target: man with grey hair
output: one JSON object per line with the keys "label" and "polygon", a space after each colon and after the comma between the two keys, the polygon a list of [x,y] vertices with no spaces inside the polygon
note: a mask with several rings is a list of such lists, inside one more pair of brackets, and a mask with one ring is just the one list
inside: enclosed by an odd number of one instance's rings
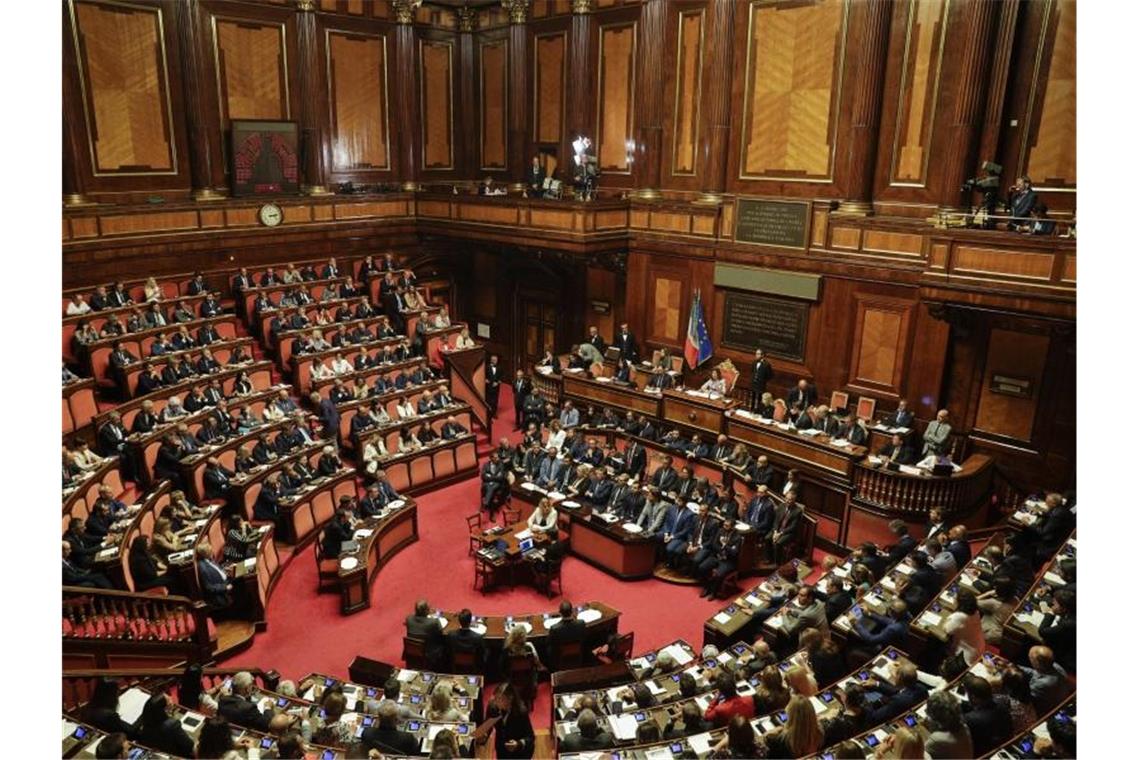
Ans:
{"label": "man with grey hair", "polygon": [[369,750],[374,749],[382,753],[404,756],[413,756],[419,753],[419,742],[414,734],[401,730],[397,726],[399,716],[395,702],[386,700],[380,705],[377,723],[366,729],[361,736],[361,743]]}
{"label": "man with grey hair", "polygon": [[218,714],[235,724],[262,732],[268,732],[272,712],[263,713],[257,709],[253,676],[247,671],[241,671],[233,676],[231,693],[222,695],[218,701]]}
{"label": "man with grey hair", "polygon": [[577,719],[578,732],[568,735],[560,745],[560,751],[572,752],[594,750],[603,748],[613,745],[614,737],[608,732],[599,728],[597,717],[593,710],[587,708],[580,712]]}

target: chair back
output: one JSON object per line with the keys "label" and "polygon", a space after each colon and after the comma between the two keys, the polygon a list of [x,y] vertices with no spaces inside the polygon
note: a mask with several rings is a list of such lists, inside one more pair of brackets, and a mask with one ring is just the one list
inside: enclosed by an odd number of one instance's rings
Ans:
{"label": "chair back", "polygon": [[777,422],[783,422],[787,416],[787,409],[786,402],[782,399],[776,399],[774,402],[773,419]]}
{"label": "chair back", "polygon": [[618,641],[616,654],[623,660],[629,660],[632,656],[634,641],[634,631],[620,636]]}
{"label": "chair back", "polygon": [[554,653],[555,657],[555,669],[562,670],[583,666],[583,643],[580,641],[571,641],[569,642],[563,642],[558,645]]}
{"label": "chair back", "polygon": [[830,398],[830,406],[833,411],[847,408],[849,401],[849,394],[842,391],[833,391]]}
{"label": "chair back", "polygon": [[403,641],[403,659],[407,668],[425,668],[427,665],[427,658],[425,642],[419,639],[404,636]]}
{"label": "chair back", "polygon": [[476,652],[469,650],[452,650],[451,655],[451,667],[452,671],[458,674],[474,674],[480,672],[480,665]]}
{"label": "chair back", "polygon": [[503,513],[506,524],[511,525],[520,522],[521,518],[521,510],[512,508],[505,508]]}
{"label": "chair back", "polygon": [[857,418],[867,421],[871,420],[874,415],[877,401],[873,398],[864,397],[860,397],[857,403],[856,414]]}
{"label": "chair back", "polygon": [[465,518],[469,532],[474,533],[482,529],[482,513],[476,513],[478,514],[468,516]]}

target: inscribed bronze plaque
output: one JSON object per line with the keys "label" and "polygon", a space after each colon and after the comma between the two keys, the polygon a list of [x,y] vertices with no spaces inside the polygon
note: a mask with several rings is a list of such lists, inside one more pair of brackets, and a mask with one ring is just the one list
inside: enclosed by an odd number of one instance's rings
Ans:
{"label": "inscribed bronze plaque", "polygon": [[807,243],[810,203],[805,201],[791,201],[748,198],[737,199],[735,239],[740,242],[761,244],[801,249],[806,249]]}
{"label": "inscribed bronze plaque", "polygon": [[807,302],[770,298],[734,291],[726,291],[724,305],[722,344],[748,352],[761,348],[768,353],[795,361],[803,361],[805,348],[809,306]]}

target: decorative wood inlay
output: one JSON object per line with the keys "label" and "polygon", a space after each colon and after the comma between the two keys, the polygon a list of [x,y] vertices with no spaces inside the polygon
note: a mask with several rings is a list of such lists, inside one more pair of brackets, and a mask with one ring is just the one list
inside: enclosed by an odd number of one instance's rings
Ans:
{"label": "decorative wood inlay", "polygon": [[897,254],[917,256],[922,254],[924,239],[922,235],[880,230],[867,230],[863,236],[862,251],[869,252]]}
{"label": "decorative wood inlay", "polygon": [[690,216],[686,214],[663,212],[650,212],[649,225],[654,231],[667,231],[683,233],[689,232],[690,226]]}
{"label": "decorative wood inlay", "polygon": [[537,227],[542,227],[571,230],[576,226],[581,226],[575,224],[575,216],[572,212],[555,210],[532,208],[530,215],[530,225]]}
{"label": "decorative wood inlay", "polygon": [[649,215],[647,211],[633,210],[630,213],[630,226],[636,228],[643,229],[649,227]]}
{"label": "decorative wood inlay", "polygon": [[238,21],[214,16],[214,54],[223,132],[229,128],[228,121],[234,119],[290,119],[290,113],[284,24],[266,23],[249,20]]}
{"label": "decorative wood inlay", "polygon": [[373,170],[390,170],[390,154],[388,120],[387,67],[386,38],[328,30],[326,34],[327,68],[331,132],[330,138],[334,171]]}
{"label": "decorative wood inlay", "polygon": [[309,223],[312,219],[312,207],[307,205],[287,205],[282,207],[284,218],[284,223],[288,224],[297,223]]}
{"label": "decorative wood inlay", "polygon": [[943,243],[933,243],[930,248],[930,263],[932,267],[944,269],[947,266],[949,246]]}
{"label": "decorative wood inlay", "polygon": [[171,114],[165,43],[163,36],[164,19],[162,9],[114,3],[75,2],[73,6],[76,54],[79,63],[82,106],[86,121],[92,173],[96,175],[176,174],[176,151]]}
{"label": "decorative wood inlay", "polygon": [[855,332],[853,339],[854,352],[849,383],[854,386],[858,386],[895,393],[900,392],[906,361],[911,319],[913,311],[913,302],[907,300],[856,293],[856,309]]}
{"label": "decorative wood inlay", "polygon": [[227,227],[253,226],[259,224],[259,222],[256,208],[227,208],[225,211],[225,219]]}
{"label": "decorative wood inlay", "polygon": [[558,144],[562,138],[564,110],[566,49],[566,36],[562,32],[548,35],[536,35],[534,39],[535,60],[534,83],[534,137],[537,142]]}
{"label": "decorative wood inlay", "polygon": [[[1077,41],[1076,22],[1077,12],[1075,0],[1054,0],[1045,11],[1045,17],[1049,22],[1044,25],[1041,44],[1044,46],[1049,28],[1055,28],[1052,44],[1052,52],[1047,68],[1048,74],[1043,86],[1040,81],[1045,72],[1039,67],[1033,89],[1034,96],[1030,103],[1029,115],[1039,114],[1034,126],[1026,173],[1043,187],[1076,188],[1076,129],[1077,125],[1076,94],[1076,45]],[[1043,90],[1039,101],[1035,95]]]}
{"label": "decorative wood inlay", "polygon": [[829,212],[821,209],[813,211],[812,218],[811,241],[812,247],[825,247],[827,239],[829,218]]}
{"label": "decorative wood inlay", "polygon": [[506,169],[507,135],[507,45],[505,39],[481,45],[480,77],[481,85],[481,169]]}
{"label": "decorative wood inlay", "polygon": [[200,226],[203,228],[219,228],[225,226],[225,216],[222,210],[210,210],[204,209],[199,211]]}
{"label": "decorative wood inlay", "polygon": [[408,214],[407,202],[402,200],[397,201],[350,203],[336,203],[334,213],[336,219],[344,219],[368,217],[378,217],[403,216]]}
{"label": "decorative wood inlay", "polygon": [[452,45],[447,42],[420,40],[422,89],[421,96],[421,110],[423,149],[423,169],[453,169],[452,134],[453,125],[452,70]]}
{"label": "decorative wood inlay", "polygon": [[959,245],[954,248],[954,272],[969,272],[983,274],[999,274],[1037,280],[1049,280],[1052,274],[1054,258],[1053,254]]}
{"label": "decorative wood inlay", "polygon": [[654,283],[653,294],[652,328],[654,337],[659,337],[674,341],[678,340],[680,334],[682,283],[678,280],[661,276],[657,276]]}
{"label": "decorative wood inlay", "polygon": [[749,6],[749,16],[740,173],[743,178],[784,177],[825,181],[830,177],[844,54],[846,11],[845,0],[823,0],[817,3],[778,4],[756,1]]}
{"label": "decorative wood inlay", "polygon": [[839,249],[852,250],[859,250],[860,244],[861,229],[857,228],[831,226],[829,230],[831,237],[831,247]]}
{"label": "decorative wood inlay", "polygon": [[[990,333],[986,364],[975,424],[977,429],[1027,442],[1031,440],[1038,404],[1041,397],[1041,382],[1048,354],[1049,336],[994,328]],[[994,375],[1011,377],[1030,381],[1029,398],[998,393],[991,390],[990,385]]]}
{"label": "decorative wood inlay", "polygon": [[324,221],[331,221],[335,218],[334,214],[335,210],[333,205],[323,204],[313,206],[313,221],[317,222]]}
{"label": "decorative wood inlay", "polygon": [[599,167],[604,171],[619,173],[630,173],[628,142],[633,139],[635,66],[636,56],[636,23],[600,27],[599,33],[598,98],[598,124],[597,131]]}
{"label": "decorative wood inlay", "polygon": [[1064,262],[1062,276],[1062,281],[1067,282],[1075,283],[1077,274],[1077,263],[1076,256],[1067,254],[1064,258]]}
{"label": "decorative wood inlay", "polygon": [[[198,220],[196,212],[192,210],[186,211],[164,212],[144,214],[103,216],[99,218],[99,225],[102,235],[130,234],[187,229],[195,229],[198,225]],[[73,232],[75,227],[73,223]]]}
{"label": "decorative wood inlay", "polygon": [[99,220],[93,217],[73,217],[71,220],[71,236],[74,238],[80,238],[97,237],[99,234]]}
{"label": "decorative wood inlay", "polygon": [[417,202],[417,215],[441,218],[450,218],[451,214],[451,206],[448,202],[432,201],[424,201],[422,200]]}
{"label": "decorative wood inlay", "polygon": [[892,184],[924,185],[937,103],[949,3],[945,0],[910,0],[902,76],[900,80],[899,102],[894,129]]}
{"label": "decorative wood inlay", "polygon": [[692,216],[692,233],[711,237],[715,235],[716,218],[713,216]]}
{"label": "decorative wood inlay", "polygon": [[603,211],[594,213],[595,227],[597,229],[621,228],[627,226],[628,214],[625,210],[613,210],[611,211]]}
{"label": "decorative wood inlay", "polygon": [[477,204],[461,204],[457,206],[458,218],[462,220],[504,224],[518,224],[518,211],[512,207],[505,207]]}
{"label": "decorative wood inlay", "polygon": [[704,9],[678,13],[678,35],[675,73],[676,87],[674,109],[672,174],[694,176],[696,169],[697,143],[700,131],[701,74],[703,67]]}

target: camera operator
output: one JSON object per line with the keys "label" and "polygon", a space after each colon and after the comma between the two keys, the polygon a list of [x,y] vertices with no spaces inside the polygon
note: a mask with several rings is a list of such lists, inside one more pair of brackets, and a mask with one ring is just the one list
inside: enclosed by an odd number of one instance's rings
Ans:
{"label": "camera operator", "polygon": [[1028,224],[1031,213],[1038,204],[1036,194],[1032,188],[1031,182],[1028,176],[1020,176],[1009,190],[1007,204],[1010,215],[1014,218],[1007,224],[1009,230],[1017,230],[1020,226]]}

